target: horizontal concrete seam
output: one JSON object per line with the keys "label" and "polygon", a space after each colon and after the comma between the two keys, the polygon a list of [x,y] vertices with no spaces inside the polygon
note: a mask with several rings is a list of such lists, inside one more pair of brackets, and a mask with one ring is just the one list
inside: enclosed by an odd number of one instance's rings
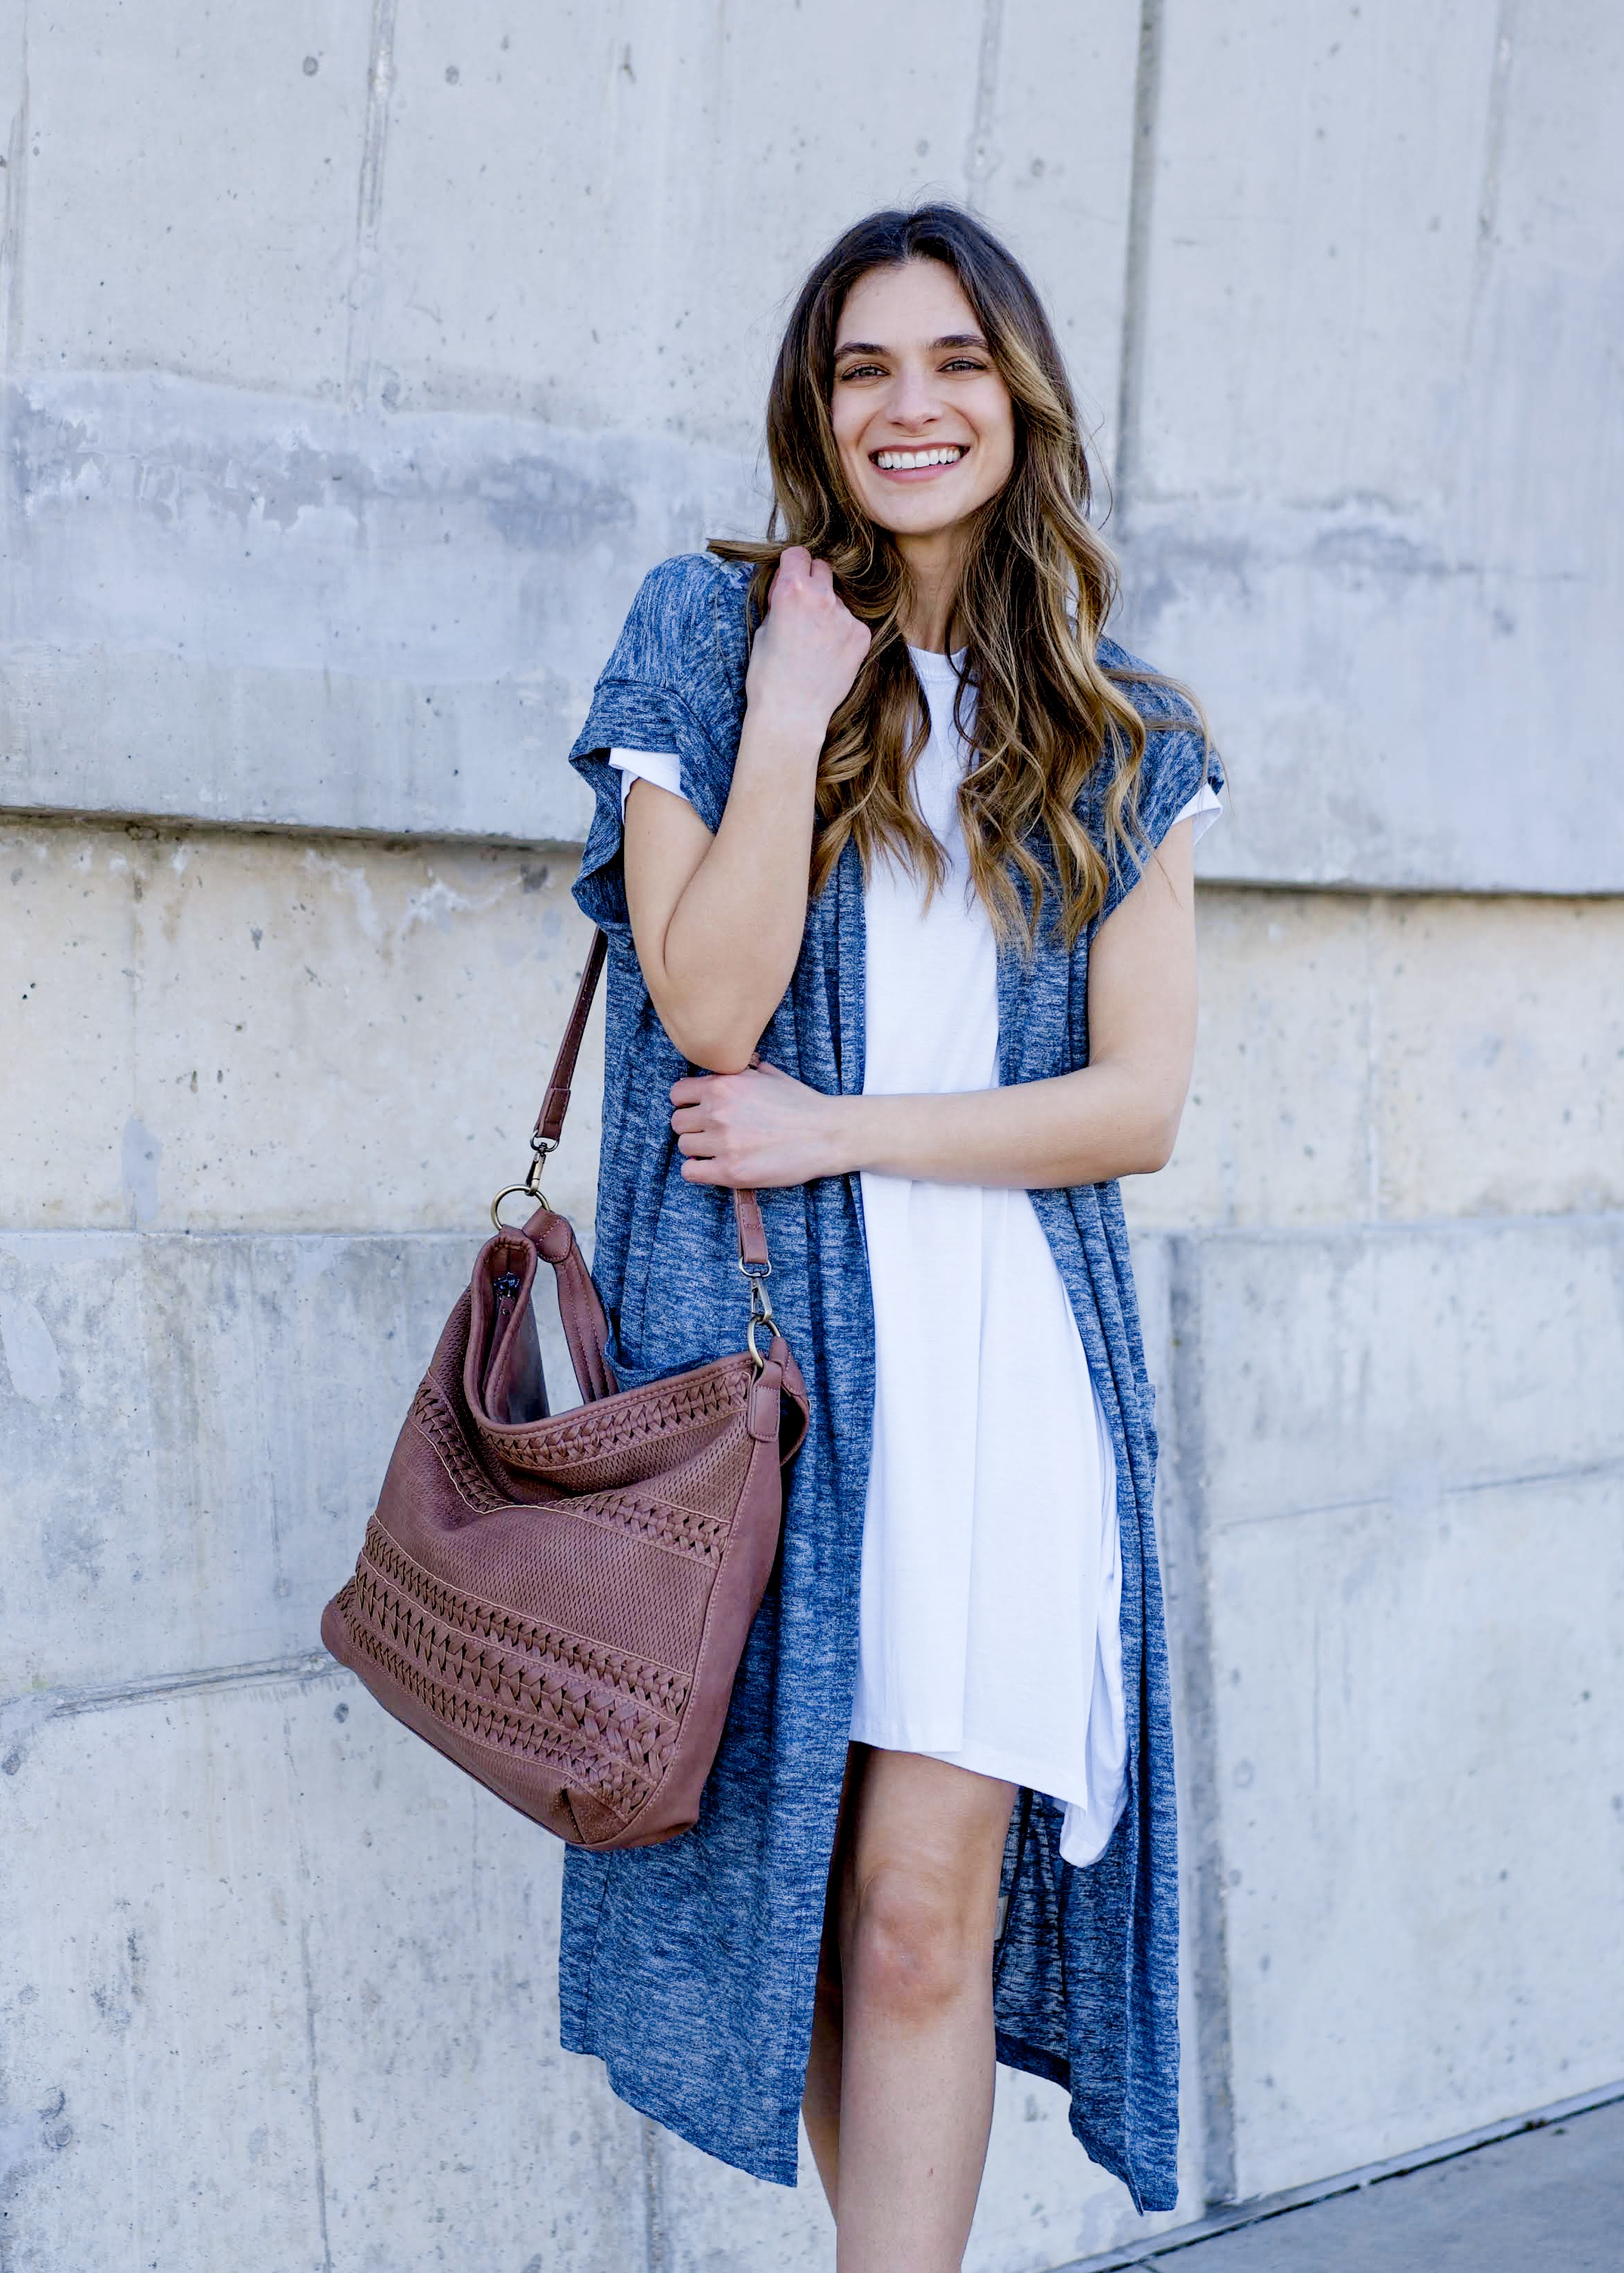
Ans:
{"label": "horizontal concrete seam", "polygon": [[346,1671],[324,1648],[276,1659],[157,1676],[81,1690],[43,1689],[0,1700],[0,1727],[11,1717],[24,1716],[34,1722],[117,1708],[125,1706],[221,1690],[250,1688],[272,1684],[303,1684]]}
{"label": "horizontal concrete seam", "polygon": [[1610,907],[1624,898],[1624,878],[1615,886],[1591,886],[1569,889],[1529,883],[1490,882],[1463,884],[1415,880],[1273,876],[1225,870],[1198,853],[1195,880],[1199,896],[1201,889],[1299,896],[1440,900],[1492,903],[1513,899],[1561,903],[1591,903]]}
{"label": "horizontal concrete seam", "polygon": [[[1451,1500],[1497,1490],[1592,1481],[1624,1480],[1624,1455],[1617,1459],[1522,1472],[1436,1486],[1436,1495],[1439,1499]],[[1389,1491],[1277,1511],[1271,1513],[1212,1519],[1212,1529],[1225,1532],[1276,1523],[1369,1510],[1388,1509],[1401,1504],[1397,1497]]]}
{"label": "horizontal concrete seam", "polygon": [[[439,822],[422,829],[352,820],[341,821],[154,810],[146,807],[0,801],[0,819],[44,825],[147,829],[158,833],[198,832],[231,836],[349,840],[370,846],[415,850],[440,844],[457,848],[580,857],[585,836],[533,836],[457,829]],[[1442,881],[1350,877],[1261,876],[1210,868],[1198,861],[1197,889],[1323,896],[1416,898],[1493,903],[1511,899],[1611,906],[1624,899],[1624,879],[1616,889],[1566,889],[1521,883],[1451,884]]]}
{"label": "horizontal concrete seam", "polygon": [[[471,1209],[468,1225],[389,1230],[350,1229],[295,1230],[172,1227],[138,1230],[130,1227],[97,1226],[0,1227],[0,1242],[61,1241],[80,1243],[89,1241],[117,1242],[134,1247],[171,1243],[198,1247],[217,1243],[317,1246],[341,1243],[347,1247],[366,1244],[392,1247],[408,1243],[474,1240],[479,1245],[490,1236],[485,1209]],[[579,1229],[591,1219],[577,1210],[571,1216]]]}
{"label": "horizontal concrete seam", "polygon": [[1419,1235],[1468,1240],[1478,1234],[1538,1230],[1569,1229],[1624,1234],[1624,1208],[1582,1211],[1384,1219],[1379,1221],[1353,1218],[1316,1225],[1186,1225],[1128,1227],[1131,1238],[1139,1242],[1157,1239],[1178,1239],[1213,1245],[1308,1246],[1332,1243],[1396,1242]]}
{"label": "horizontal concrete seam", "polygon": [[372,827],[363,821],[337,821],[155,811],[146,808],[0,803],[0,821],[24,821],[44,826],[145,829],[165,836],[183,833],[215,834],[235,837],[313,838],[357,842],[373,849],[398,849],[415,851],[440,844],[461,850],[483,849],[579,859],[585,839],[453,830],[442,825],[419,830],[395,825]]}
{"label": "horizontal concrete seam", "polygon": [[[1326,1243],[1396,1242],[1407,1237],[1440,1235],[1464,1239],[1479,1233],[1584,1229],[1624,1236],[1624,1210],[1602,1212],[1462,1218],[1425,1218],[1378,1223],[1351,1222],[1311,1227],[1129,1227],[1134,1244],[1175,1240],[1209,1244],[1253,1242],[1265,1246],[1309,1246]],[[138,1230],[126,1225],[0,1225],[0,1240],[101,1240],[149,1243],[168,1241],[198,1245],[215,1242],[397,1245],[408,1242],[489,1236],[483,1228],[483,1209],[472,1207],[468,1223],[384,1229],[368,1227],[167,1227]],[[571,1212],[579,1232],[590,1227],[590,1216],[584,1208]]]}
{"label": "horizontal concrete seam", "polygon": [[1126,2273],[1211,2239],[1426,2169],[1550,2126],[1624,2102],[1624,2079],[1587,2092],[1373,2164],[1235,2205],[1186,2226],[1166,2229],[1124,2249],[1066,2262],[1051,2269],[1051,2273]]}

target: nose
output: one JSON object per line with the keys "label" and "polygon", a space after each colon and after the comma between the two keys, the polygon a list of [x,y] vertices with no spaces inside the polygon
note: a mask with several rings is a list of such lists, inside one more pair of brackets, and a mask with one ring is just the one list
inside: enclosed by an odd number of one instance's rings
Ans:
{"label": "nose", "polygon": [[895,374],[887,406],[893,424],[916,430],[934,422],[941,413],[933,382],[933,375],[926,369],[904,365]]}

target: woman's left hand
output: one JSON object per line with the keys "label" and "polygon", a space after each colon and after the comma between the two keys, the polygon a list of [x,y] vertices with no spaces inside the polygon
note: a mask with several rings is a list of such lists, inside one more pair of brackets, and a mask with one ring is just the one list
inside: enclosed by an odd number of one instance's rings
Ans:
{"label": "woman's left hand", "polygon": [[837,1155],[835,1130],[841,1099],[831,1099],[769,1065],[761,1064],[736,1074],[687,1076],[673,1084],[671,1124],[684,1158],[682,1174],[688,1182],[732,1188],[763,1189],[793,1185],[843,1170]]}

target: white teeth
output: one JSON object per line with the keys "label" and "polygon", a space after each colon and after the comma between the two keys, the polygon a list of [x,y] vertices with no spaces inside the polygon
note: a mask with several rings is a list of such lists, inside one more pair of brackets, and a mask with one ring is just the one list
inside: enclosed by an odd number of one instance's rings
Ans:
{"label": "white teeth", "polygon": [[902,449],[882,450],[876,454],[875,462],[881,470],[910,470],[928,467],[955,463],[964,454],[964,446],[939,446],[927,448],[909,450]]}

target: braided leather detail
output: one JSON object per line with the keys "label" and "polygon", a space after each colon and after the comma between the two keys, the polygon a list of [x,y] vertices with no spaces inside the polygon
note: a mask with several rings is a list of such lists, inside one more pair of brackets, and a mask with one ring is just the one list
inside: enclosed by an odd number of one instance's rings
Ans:
{"label": "braided leather detail", "polygon": [[468,1447],[452,1406],[430,1374],[420,1385],[410,1414],[433,1449],[460,1498],[475,1512],[484,1513],[495,1512],[509,1504],[479,1465]]}
{"label": "braided leather detail", "polygon": [[572,1657],[595,1654],[566,1636],[548,1636],[559,1650],[548,1659],[514,1657],[433,1621],[362,1565],[339,1597],[353,1647],[449,1728],[506,1752],[542,1761],[624,1818],[634,1813],[666,1772],[677,1733],[676,1723],[615,1685],[594,1680]]}
{"label": "braided leather detail", "polygon": [[651,1387],[629,1404],[612,1429],[606,1426],[599,1407],[590,1405],[542,1424],[546,1435],[536,1444],[503,1438],[500,1458],[511,1467],[549,1472],[561,1470],[572,1463],[595,1462],[620,1449],[743,1412],[748,1397],[749,1367],[743,1363],[703,1381]]}
{"label": "braided leather detail", "polygon": [[494,1695],[502,1681],[535,1687],[540,1667],[554,1668],[669,1722],[673,1729],[689,1696],[689,1677],[472,1598],[432,1577],[400,1549],[374,1519],[370,1525],[355,1577],[344,1592],[355,1597],[347,1606],[351,1616],[398,1640],[408,1628],[422,1636],[423,1648],[460,1651],[467,1662],[467,1685],[475,1690],[489,1684]]}
{"label": "braided leather detail", "polygon": [[636,1493],[610,1493],[579,1498],[569,1503],[572,1516],[628,1531],[715,1566],[719,1564],[731,1519]]}
{"label": "braided leather detail", "polygon": [[535,1759],[559,1772],[571,1787],[587,1792],[625,1821],[640,1807],[664,1773],[670,1756],[670,1737],[639,1749],[629,1744],[625,1759],[608,1757],[587,1714],[574,1727],[563,1721],[551,1722],[490,1698],[482,1698],[439,1678],[356,1618],[348,1587],[338,1599],[350,1617],[351,1645],[446,1727],[508,1753]]}
{"label": "braided leather detail", "polygon": [[[720,1563],[722,1547],[730,1526],[729,1518],[632,1491],[584,1495],[569,1502],[573,1516],[632,1532],[666,1547],[695,1556],[714,1567]],[[490,1481],[471,1452],[453,1412],[431,1377],[421,1384],[410,1414],[433,1448],[460,1500],[477,1513],[492,1513],[512,1504]]]}

